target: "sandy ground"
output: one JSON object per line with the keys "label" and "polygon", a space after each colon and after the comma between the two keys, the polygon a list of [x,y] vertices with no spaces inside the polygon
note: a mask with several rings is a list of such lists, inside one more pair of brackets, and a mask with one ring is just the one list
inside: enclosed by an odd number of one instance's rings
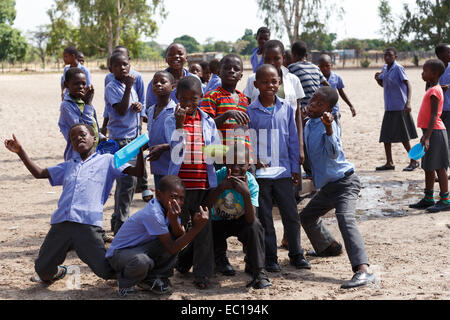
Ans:
{"label": "sandy ground", "polygon": [[[229,258],[238,273],[235,277],[214,276],[210,289],[203,291],[197,290],[192,283],[193,275],[182,276],[176,272],[172,279],[173,293],[163,299],[190,300],[197,299],[241,300],[340,299],[450,299],[450,293],[450,213],[428,214],[407,209],[407,204],[419,200],[423,187],[423,173],[418,170],[412,173],[405,173],[400,170],[408,165],[407,156],[401,145],[395,145],[394,150],[397,171],[388,173],[375,173],[375,167],[384,163],[384,148],[378,141],[383,111],[382,89],[373,80],[374,70],[339,70],[346,85],[346,90],[359,115],[353,119],[346,105],[342,105],[343,141],[347,158],[355,164],[364,186],[358,206],[359,227],[364,237],[373,271],[378,279],[378,284],[346,291],[339,286],[353,275],[346,255],[328,259],[311,258],[312,267],[311,271],[299,271],[289,265],[287,250],[278,250],[282,273],[270,275],[273,287],[260,291],[246,289],[245,284],[251,279],[244,272],[243,254],[237,238],[229,239]],[[0,286],[0,299],[117,299],[116,282],[100,280],[71,252],[65,263],[82,272],[80,278],[73,275],[48,287],[30,282],[29,278],[34,272],[34,260],[49,228],[50,217],[56,206],[62,188],[52,188],[47,181],[35,181],[16,156],[1,146],[0,161],[3,168],[0,174]],[[43,168],[61,162],[65,143],[57,125],[59,113],[59,74],[0,75],[0,136],[3,140],[14,132],[32,158]],[[419,69],[407,69],[413,88],[413,113],[416,118],[424,90]],[[103,109],[103,85],[104,73],[93,73],[93,81],[96,91],[94,104],[101,119]],[[108,228],[114,201],[110,198],[105,206],[104,225]],[[337,239],[342,240],[335,219],[330,214],[327,223]],[[138,194],[132,206],[133,213],[145,206]],[[161,299],[140,290],[134,299]],[[281,239],[282,227],[279,217],[275,215],[278,238]],[[312,249],[308,239],[302,231],[302,247]],[[145,73],[144,79],[147,84],[153,74]],[[300,209],[307,203],[307,199],[300,204]],[[239,87],[246,84],[245,78]]]}

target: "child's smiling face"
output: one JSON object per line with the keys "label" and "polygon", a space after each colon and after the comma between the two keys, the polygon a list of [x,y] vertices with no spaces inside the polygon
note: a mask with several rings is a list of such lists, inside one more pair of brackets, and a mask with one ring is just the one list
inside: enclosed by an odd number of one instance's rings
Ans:
{"label": "child's smiling face", "polygon": [[167,76],[163,74],[156,74],[153,79],[152,88],[153,93],[158,97],[159,96],[166,96],[170,95],[173,90],[173,84]]}
{"label": "child's smiling face", "polygon": [[71,96],[77,99],[80,99],[85,95],[87,83],[86,76],[83,72],[81,72],[73,75],[73,76],[70,80],[65,82],[65,85],[68,89]]}
{"label": "child's smiling face", "polygon": [[183,45],[177,44],[173,44],[168,50],[166,57],[166,62],[168,63],[169,67],[175,70],[179,70],[183,68],[187,60],[187,54],[186,50]]}
{"label": "child's smiling face", "polygon": [[181,108],[186,110],[186,114],[187,114],[191,116],[195,114],[200,103],[202,98],[202,93],[195,90],[188,90],[186,89],[181,91],[177,91],[177,98],[179,102]]}
{"label": "child's smiling face", "polygon": [[332,107],[330,105],[329,101],[323,95],[319,93],[315,93],[309,102],[306,108],[306,112],[309,117],[313,119],[320,118],[326,112],[327,112],[331,111]]}
{"label": "child's smiling face", "polygon": [[274,68],[268,68],[259,73],[259,76],[254,83],[255,87],[260,90],[260,96],[264,98],[273,99],[277,93],[280,85],[280,78],[276,69]]}
{"label": "child's smiling face", "polygon": [[203,76],[203,70],[200,64],[194,63],[196,64],[192,64],[189,70],[190,73],[196,75],[200,78],[204,77]]}
{"label": "child's smiling face", "polygon": [[86,126],[82,125],[78,125],[70,130],[69,134],[69,138],[74,150],[80,154],[86,154],[92,150],[96,139],[95,137]]}

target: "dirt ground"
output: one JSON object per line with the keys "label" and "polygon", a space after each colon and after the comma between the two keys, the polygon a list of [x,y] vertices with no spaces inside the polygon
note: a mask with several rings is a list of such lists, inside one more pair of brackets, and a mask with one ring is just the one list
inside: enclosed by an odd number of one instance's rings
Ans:
{"label": "dirt ground", "polygon": [[[287,251],[279,249],[279,258],[283,272],[269,275],[274,286],[260,291],[244,288],[250,277],[245,274],[242,249],[236,238],[229,239],[229,257],[238,274],[234,277],[214,276],[210,289],[202,291],[194,288],[192,274],[182,276],[176,272],[172,279],[173,291],[170,296],[160,297],[141,291],[131,299],[206,300],[309,300],[326,299],[330,300],[431,299],[450,299],[450,213],[429,214],[407,209],[409,203],[419,200],[424,186],[422,170],[406,173],[401,171],[409,163],[402,145],[394,145],[393,152],[397,168],[395,172],[375,173],[375,167],[384,164],[384,148],[378,141],[383,112],[383,92],[372,78],[377,70],[338,70],[346,85],[346,92],[358,112],[357,118],[352,118],[347,106],[341,100],[344,148],[348,159],[355,164],[364,186],[357,210],[359,227],[365,241],[372,269],[378,279],[378,283],[364,288],[348,290],[341,290],[339,286],[353,275],[346,255],[334,258],[311,258],[312,270],[299,271],[289,265]],[[0,174],[0,272],[0,299],[30,300],[35,299],[117,299],[115,281],[105,281],[96,277],[72,252],[68,254],[66,264],[81,272],[79,279],[74,274],[48,287],[28,281],[34,272],[34,260],[49,228],[50,216],[56,208],[61,188],[52,188],[47,181],[35,181],[16,156],[1,146],[0,161],[3,168]],[[42,167],[52,166],[62,161],[65,142],[57,126],[60,100],[59,83],[61,74],[38,74],[34,75],[0,75],[0,137],[3,141],[14,133],[32,158]],[[407,73],[413,85],[413,113],[416,118],[425,87],[418,69],[408,69]],[[94,102],[100,121],[104,106],[103,97],[104,73],[93,73],[93,83],[96,90]],[[111,196],[104,209],[104,226],[108,229],[114,201]],[[342,241],[335,219],[330,215],[326,222],[338,240]],[[139,193],[132,204],[133,213],[145,206]],[[275,215],[278,240],[282,235],[281,219]],[[312,249],[308,239],[302,231],[302,247]],[[147,85],[153,74],[143,73]],[[299,210],[307,204],[307,199],[300,204]],[[246,82],[245,78],[240,84],[241,90]]]}

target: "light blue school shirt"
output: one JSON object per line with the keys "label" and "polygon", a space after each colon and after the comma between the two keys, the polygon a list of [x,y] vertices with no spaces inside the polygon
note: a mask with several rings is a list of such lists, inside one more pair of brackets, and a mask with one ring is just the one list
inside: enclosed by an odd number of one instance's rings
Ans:
{"label": "light blue school shirt", "polygon": [[379,77],[383,83],[384,93],[385,111],[403,111],[407,101],[407,87],[404,81],[408,80],[404,67],[399,65],[395,60],[390,70],[389,71],[387,63],[383,68],[381,73]]}
{"label": "light blue school shirt", "polygon": [[[81,69],[85,74],[86,76],[87,86],[91,85],[92,83],[91,74],[88,68],[87,68],[80,63],[78,63],[77,68]],[[61,80],[62,87],[63,86],[64,86],[66,72],[72,67],[68,66],[65,66]]]}
{"label": "light blue school shirt", "polygon": [[445,93],[444,94],[444,104],[443,111],[450,111],[450,63],[449,63],[444,74],[440,79],[440,82],[438,82],[442,85],[448,85],[449,87]]}
{"label": "light blue school shirt", "polygon": [[251,63],[253,71],[253,73],[256,73],[257,69],[262,65],[264,64],[263,60],[262,55],[258,56],[258,48],[254,48],[256,49],[253,49],[251,57]]}
{"label": "light blue school shirt", "polygon": [[320,189],[329,183],[337,181],[345,177],[345,174],[355,170],[354,165],[347,161],[344,154],[340,137],[340,127],[333,121],[332,125],[333,129],[333,133],[330,137],[326,133],[326,129],[320,117],[315,119],[310,119],[307,123],[304,130],[304,139],[311,165],[314,184],[317,189]]}
{"label": "light blue school shirt", "polygon": [[[342,78],[337,74],[332,71],[330,72],[330,76],[327,80],[331,87],[337,90],[344,89],[345,87]],[[338,103],[333,107],[332,112],[332,114],[335,115],[339,112],[339,105]]]}
{"label": "light blue school shirt", "polygon": [[126,85],[114,78],[107,86],[105,90],[105,99],[109,105],[107,110],[109,118],[107,127],[110,139],[133,139],[137,137],[139,133],[140,117],[145,117],[145,110],[144,106],[141,113],[136,113],[129,108],[133,102],[138,102],[138,96],[133,87],[131,90],[130,99],[130,103],[125,115],[123,116],[119,115],[113,107],[113,105],[121,102],[124,94]]}
{"label": "light blue school shirt", "polygon": [[114,156],[110,154],[102,154],[95,153],[83,162],[78,154],[71,159],[54,167],[47,168],[50,175],[49,181],[52,186],[63,186],[62,193],[58,202],[58,208],[53,214],[51,218],[51,225],[68,221],[77,223],[102,227],[103,217],[103,207],[107,200],[115,179],[121,178],[127,176],[122,172],[131,165],[126,164],[116,170],[114,163]]}
{"label": "light blue school shirt", "polygon": [[[147,88],[146,98],[146,102],[145,107],[149,107],[156,104],[157,102],[157,98],[155,94],[153,93],[152,88],[153,81],[152,79]],[[202,83],[201,79],[197,76],[193,74],[192,74],[185,69],[183,69],[184,75],[184,77],[191,76],[195,77],[200,81],[201,85]],[[178,103],[178,99],[176,97],[177,89],[176,91],[176,87],[172,92],[170,96],[171,99],[177,103]],[[169,68],[168,68],[163,71],[169,72]],[[203,88],[202,86],[202,90],[203,92]]]}
{"label": "light blue school shirt", "polygon": [[[178,176],[181,166],[185,156],[186,148],[185,149],[186,142],[183,136],[179,137],[179,139],[172,139],[172,136],[176,130],[175,116],[172,114],[165,119],[165,139],[170,142],[171,158],[169,166],[168,175],[173,175]],[[197,112],[199,112],[202,122],[202,133],[205,147],[211,145],[222,145],[222,139],[217,129],[214,119],[199,108],[197,108]],[[209,159],[205,159],[207,167],[208,183],[209,181],[209,188],[217,188],[217,180],[214,162]],[[173,154],[176,158],[171,157],[173,152]]]}
{"label": "light blue school shirt", "polygon": [[[130,74],[134,76],[135,76],[135,81],[133,87],[135,90],[138,96],[139,101],[144,107],[145,105],[145,87],[143,79],[141,74],[131,68],[130,69]],[[104,87],[106,88],[109,83],[113,80],[115,79],[115,77],[113,73],[109,73],[105,78],[105,83]],[[105,108],[103,116],[104,118],[108,118],[107,109],[108,102],[105,99]]]}
{"label": "light blue school shirt", "polygon": [[[69,132],[72,126],[79,123],[87,124],[91,126],[97,125],[97,130],[100,136],[100,129],[98,126],[98,122],[95,109],[92,105],[85,104],[83,113],[81,113],[79,106],[73,101],[70,95],[66,95],[61,105],[60,110],[60,115],[58,123],[59,128],[65,139],[67,143],[64,153],[64,160],[66,161],[72,158],[76,153],[73,149],[69,136]],[[95,124],[93,119],[95,119]]]}
{"label": "light blue school shirt", "polygon": [[[211,209],[211,216],[214,221],[232,220],[236,220],[242,217],[245,213],[245,202],[242,195],[234,189],[226,190],[221,194],[216,202]],[[259,207],[259,186],[255,178],[251,173],[247,172],[246,175],[252,203],[254,207]],[[227,168],[224,167],[216,172],[217,180],[218,184],[225,180],[228,174]]]}
{"label": "light blue school shirt", "polygon": [[[114,254],[115,250],[126,248],[130,248],[145,244],[156,239],[161,235],[168,234],[170,222],[164,212],[163,208],[157,199],[154,198],[141,210],[136,213],[126,220],[114,238],[106,254],[106,258],[111,258]],[[179,217],[177,222],[180,222]]]}
{"label": "light blue school shirt", "polygon": [[222,83],[221,79],[218,75],[214,74],[212,74],[212,76],[206,87],[204,92],[205,94],[205,95],[209,92],[213,90],[216,90],[220,85],[221,87]]}
{"label": "light blue school shirt", "polygon": [[[252,144],[253,151],[256,152],[257,158],[261,160],[272,167],[285,167],[287,170],[275,179],[287,178],[291,178],[293,173],[300,173],[300,167],[299,163],[300,155],[300,149],[297,128],[293,108],[283,99],[276,97],[275,109],[271,112],[261,104],[259,98],[250,105],[247,109],[247,113],[250,119],[249,128],[251,131],[250,139]],[[263,129],[267,129],[267,138],[264,133]],[[278,151],[276,151],[272,148],[278,148]],[[276,157],[279,159],[272,159],[272,157]]]}
{"label": "light blue school shirt", "polygon": [[[154,120],[154,116],[156,105],[151,106],[146,110],[148,121],[148,130],[149,142],[148,144],[150,148],[157,145],[165,144],[169,144],[169,142],[164,134],[165,130],[165,122],[168,117],[174,114],[177,104],[172,100],[170,100],[168,105],[160,112],[158,116]],[[151,173],[155,175],[167,175],[170,162],[170,152],[166,150],[157,161],[153,161],[150,163]]]}

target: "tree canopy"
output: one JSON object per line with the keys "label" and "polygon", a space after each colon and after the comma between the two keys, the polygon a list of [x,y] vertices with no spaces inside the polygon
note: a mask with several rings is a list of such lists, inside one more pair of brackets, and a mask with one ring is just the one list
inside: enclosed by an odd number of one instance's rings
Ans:
{"label": "tree canopy", "polygon": [[27,53],[28,47],[26,40],[22,35],[20,31],[12,27],[14,23],[16,17],[15,2],[14,0],[0,0],[0,61],[6,60],[13,63],[16,61],[24,59]]}

